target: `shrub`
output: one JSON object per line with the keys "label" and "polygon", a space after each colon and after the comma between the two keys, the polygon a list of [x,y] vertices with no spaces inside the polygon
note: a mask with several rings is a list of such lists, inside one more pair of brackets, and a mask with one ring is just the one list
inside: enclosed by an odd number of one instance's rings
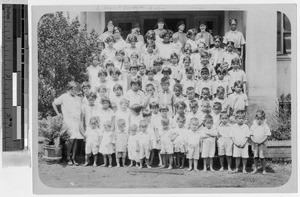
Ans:
{"label": "shrub", "polygon": [[97,41],[98,37],[97,33],[93,30],[91,32],[87,32],[86,26],[82,28],[77,17],[71,21],[70,21],[69,17],[65,17],[62,12],[56,12],[58,13],[45,15],[39,20],[38,33],[38,73],[39,77],[38,86],[38,109],[41,118],[45,118],[50,115],[53,116],[55,113],[51,106],[54,99],[66,91],[66,87],[69,81],[74,80],[80,83],[87,80],[86,71],[86,65],[92,52],[97,50]]}
{"label": "shrub", "polygon": [[279,113],[275,115],[276,118],[278,123],[277,123],[276,127],[272,132],[271,140],[290,140],[291,138],[291,94],[285,95],[284,94],[280,96],[279,101]]}

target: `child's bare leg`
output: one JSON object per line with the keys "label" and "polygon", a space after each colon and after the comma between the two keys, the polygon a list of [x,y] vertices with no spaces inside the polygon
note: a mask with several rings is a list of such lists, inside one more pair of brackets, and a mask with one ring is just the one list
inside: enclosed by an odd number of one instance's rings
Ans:
{"label": "child's bare leg", "polygon": [[207,170],[207,166],[208,158],[203,158],[204,166],[203,171],[206,172]]}
{"label": "child's bare leg", "polygon": [[192,169],[193,159],[189,159],[189,166],[188,171],[191,171]]}
{"label": "child's bare leg", "polygon": [[222,156],[219,156],[220,161],[220,165],[221,167],[219,171],[223,171],[224,169],[224,155],[220,155]]}
{"label": "child's bare leg", "polygon": [[125,168],[126,166],[125,162],[126,160],[126,156],[122,157],[122,164]]}
{"label": "child's bare leg", "polygon": [[73,145],[72,148],[72,160],[74,165],[79,165],[75,160],[76,153],[77,147],[77,139],[74,139]]}
{"label": "child's bare leg", "polygon": [[143,163],[143,159],[140,159],[140,164],[139,169],[142,169]]}
{"label": "child's bare leg", "polygon": [[151,168],[150,164],[149,159],[146,158],[146,160],[147,168]]}
{"label": "child's bare leg", "polygon": [[183,169],[184,168],[185,160],[185,154],[183,153],[181,153],[181,164],[180,168]]}
{"label": "child's bare leg", "polygon": [[230,156],[226,156],[227,161],[228,165],[228,170],[232,171],[231,167],[232,161],[232,157]]}
{"label": "child's bare leg", "polygon": [[161,157],[162,155],[162,161],[163,167],[166,167],[166,154],[162,154]]}
{"label": "child's bare leg", "polygon": [[127,167],[132,167],[133,165],[133,160],[130,160],[130,165]]}
{"label": "child's bare leg", "polygon": [[71,154],[74,141],[74,139],[69,139],[67,142],[67,155],[68,165],[73,165],[73,164],[72,160],[70,156]]}
{"label": "child's bare leg", "polygon": [[243,169],[243,173],[247,173],[246,169],[247,159],[248,158],[242,158]]}
{"label": "child's bare leg", "polygon": [[239,167],[240,163],[240,157],[236,157],[235,159],[236,169],[232,172],[238,172]]}
{"label": "child's bare leg", "polygon": [[94,162],[93,166],[96,167],[97,165],[97,161],[98,155],[96,153],[94,156]]}
{"label": "child's bare leg", "polygon": [[106,167],[107,163],[107,156],[108,155],[104,154],[103,155],[104,164],[101,165],[101,167]]}
{"label": "child's bare leg", "polygon": [[263,158],[261,158],[262,169],[262,171],[263,169],[262,174],[266,174],[265,165],[265,159]]}
{"label": "child's bare leg", "polygon": [[210,162],[210,169],[211,171],[215,171],[213,168],[213,158],[209,158]]}
{"label": "child's bare leg", "polygon": [[169,165],[168,169],[172,169],[173,167],[172,168],[173,164],[173,154],[170,154],[168,155],[169,159]]}
{"label": "child's bare leg", "polygon": [[85,164],[83,165],[88,166],[89,162],[89,154],[86,154],[85,157]]}
{"label": "child's bare leg", "polygon": [[256,156],[254,159],[254,168],[252,172],[252,174],[253,174],[257,173],[258,159]]}
{"label": "child's bare leg", "polygon": [[198,159],[194,159],[194,169],[195,171],[199,171],[198,168]]}
{"label": "child's bare leg", "polygon": [[111,168],[112,166],[112,155],[110,154],[108,154],[109,164],[109,166],[107,167]]}
{"label": "child's bare leg", "polygon": [[159,164],[159,166],[163,166],[162,155],[161,157],[160,150],[158,150]]}
{"label": "child's bare leg", "polygon": [[120,161],[119,163],[120,158],[118,158],[119,153],[117,151],[116,153],[116,159],[117,167],[120,167]]}

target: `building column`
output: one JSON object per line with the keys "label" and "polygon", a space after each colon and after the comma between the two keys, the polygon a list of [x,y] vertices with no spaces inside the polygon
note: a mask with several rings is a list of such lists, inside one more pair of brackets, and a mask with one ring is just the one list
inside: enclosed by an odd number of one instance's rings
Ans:
{"label": "building column", "polygon": [[257,8],[248,9],[246,19],[246,27],[247,25],[246,33],[247,37],[246,42],[246,72],[248,84],[248,88],[249,104],[248,111],[251,124],[257,109],[262,109],[266,112],[268,123],[271,127],[275,126],[277,122],[278,109],[277,86],[276,47],[276,32],[277,22],[276,18],[277,16],[275,10],[264,10]]}

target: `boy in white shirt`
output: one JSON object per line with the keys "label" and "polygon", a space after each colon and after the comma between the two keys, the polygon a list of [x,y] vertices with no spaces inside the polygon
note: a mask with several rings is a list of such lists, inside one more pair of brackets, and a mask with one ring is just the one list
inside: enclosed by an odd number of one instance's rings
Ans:
{"label": "boy in white shirt", "polygon": [[206,172],[207,170],[207,166],[209,163],[210,169],[210,171],[215,171],[213,168],[213,158],[215,154],[215,141],[218,134],[215,128],[214,126],[213,128],[213,118],[210,114],[206,115],[204,119],[204,123],[205,127],[203,127],[200,131],[201,138],[202,144],[202,151],[201,156],[203,159],[204,163],[204,167],[203,171]]}
{"label": "boy in white shirt", "polygon": [[191,124],[190,131],[188,132],[187,139],[187,157],[189,160],[189,166],[188,171],[191,171],[193,168],[193,163],[194,165],[194,169],[195,171],[199,171],[198,168],[198,162],[200,154],[200,137],[199,126],[199,122],[198,118],[195,117],[190,120]]}
{"label": "boy in white shirt", "polygon": [[231,171],[232,171],[231,167],[232,159],[233,143],[229,136],[231,129],[231,125],[228,124],[228,116],[226,112],[221,112],[220,119],[220,124],[217,126],[218,138],[217,142],[219,159],[220,159],[220,163],[221,167],[219,171],[223,171],[224,169],[224,157],[226,156],[228,166],[228,170]]}
{"label": "boy in white shirt", "polygon": [[189,87],[193,87],[195,90],[197,83],[197,82],[194,78],[194,69],[191,67],[189,67],[185,69],[186,76],[184,77],[183,78],[180,82],[181,85],[182,83],[183,90],[183,94],[186,95],[187,88]]}
{"label": "boy in white shirt", "polygon": [[251,138],[254,155],[254,169],[252,173],[253,174],[257,173],[258,158],[259,159],[260,158],[262,166],[262,174],[266,174],[265,165],[265,156],[264,156],[267,150],[267,146],[266,143],[268,139],[268,137],[272,135],[271,134],[270,129],[266,122],[265,112],[262,110],[257,110],[255,119],[253,122],[253,124],[250,129],[251,131],[250,140]]}
{"label": "boy in white shirt", "polygon": [[247,173],[246,169],[247,159],[249,158],[248,151],[248,141],[251,133],[249,128],[248,126],[244,124],[245,118],[245,111],[241,110],[238,110],[235,115],[236,122],[237,123],[233,125],[229,136],[233,142],[234,146],[233,147],[233,157],[235,157],[235,163],[236,169],[232,172],[238,172],[239,167],[240,163],[240,159],[242,158],[243,169],[243,173]]}
{"label": "boy in white shirt", "polygon": [[151,168],[149,161],[151,146],[151,140],[152,142],[151,134],[148,130],[148,124],[146,120],[140,120],[139,125],[139,131],[137,139],[137,152],[139,152],[140,165],[139,168],[142,169],[143,165],[144,157],[146,160],[147,168]]}
{"label": "boy in white shirt", "polygon": [[224,88],[225,92],[224,96],[226,97],[224,98],[227,98],[229,86],[229,82],[224,77],[226,76],[227,72],[227,71],[228,70],[219,68],[216,72],[217,72],[217,76],[218,76],[216,80],[216,81],[213,82],[212,94],[215,96],[217,88],[221,86]]}
{"label": "boy in white shirt", "polygon": [[123,119],[119,119],[117,122],[118,129],[117,130],[115,136],[116,137],[115,142],[116,150],[115,148],[116,154],[116,159],[117,167],[120,167],[120,158],[122,158],[122,162],[123,166],[125,166],[125,162],[127,150],[127,143],[129,135],[127,131],[125,130],[126,126],[126,121]]}
{"label": "boy in white shirt", "polygon": [[229,92],[232,92],[232,88],[233,88],[235,82],[237,81],[241,81],[243,84],[243,89],[245,94],[246,92],[246,81],[247,83],[246,75],[244,71],[240,69],[240,59],[238,58],[233,58],[231,64],[232,62],[232,67],[233,69],[228,72],[229,76],[229,89],[228,87]]}
{"label": "boy in white shirt", "polygon": [[211,114],[212,118],[213,116],[214,126],[218,126],[220,123],[220,114],[222,110],[222,106],[221,103],[217,102],[216,101],[213,105],[213,109]]}
{"label": "boy in white shirt", "polygon": [[89,125],[84,134],[82,130],[80,130],[80,132],[85,139],[86,140],[85,151],[86,155],[85,156],[85,164],[83,165],[88,166],[89,164],[89,159],[93,153],[94,159],[93,167],[96,167],[97,165],[97,161],[100,142],[101,136],[101,132],[99,128],[99,117],[94,116],[89,119]]}
{"label": "boy in white shirt", "polygon": [[198,82],[196,86],[196,93],[200,95],[203,88],[205,87],[209,88],[210,92],[212,92],[213,82],[210,78],[209,80],[209,72],[208,68],[202,68],[201,71],[201,78]]}
{"label": "boy in white shirt", "polygon": [[[187,146],[187,140],[188,130],[186,126],[185,127],[186,120],[185,116],[180,114],[176,119],[178,126],[176,127],[174,132],[178,134],[174,141],[174,147],[175,161],[176,167],[180,167],[182,169],[184,168],[185,158],[186,158]],[[181,162],[181,166],[180,164]]]}

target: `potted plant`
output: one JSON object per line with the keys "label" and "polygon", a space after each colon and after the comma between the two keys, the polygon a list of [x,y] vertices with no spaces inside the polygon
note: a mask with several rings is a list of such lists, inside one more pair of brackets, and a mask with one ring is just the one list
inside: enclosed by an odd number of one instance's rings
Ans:
{"label": "potted plant", "polygon": [[49,116],[45,119],[39,120],[38,124],[39,126],[39,136],[41,136],[44,138],[43,151],[43,158],[48,161],[56,161],[61,160],[62,156],[62,147],[60,142],[62,138],[66,140],[69,136],[68,133],[67,133],[63,123],[63,118],[60,114],[59,116],[55,116],[53,117]]}

